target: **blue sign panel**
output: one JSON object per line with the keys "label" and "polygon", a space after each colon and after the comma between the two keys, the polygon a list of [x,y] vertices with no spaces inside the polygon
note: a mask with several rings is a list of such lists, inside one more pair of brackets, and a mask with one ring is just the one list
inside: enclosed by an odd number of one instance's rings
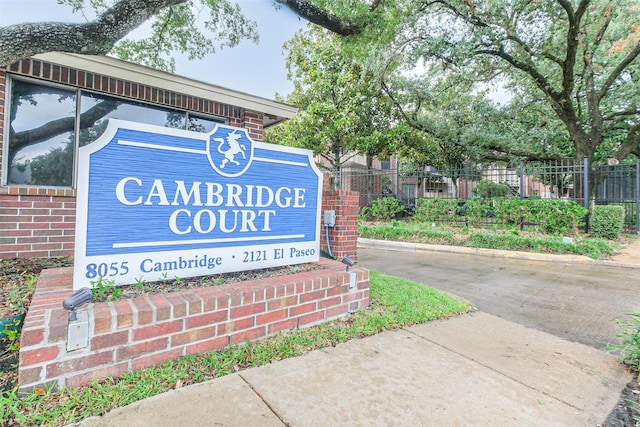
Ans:
{"label": "blue sign panel", "polygon": [[122,285],[141,279],[149,281],[178,277],[188,277],[310,262],[319,260],[319,226],[321,202],[321,174],[315,165],[311,151],[256,142],[250,139],[245,129],[219,125],[209,135],[112,119],[105,133],[95,142],[80,149],[79,164],[74,280],[74,289],[89,285],[101,277]]}

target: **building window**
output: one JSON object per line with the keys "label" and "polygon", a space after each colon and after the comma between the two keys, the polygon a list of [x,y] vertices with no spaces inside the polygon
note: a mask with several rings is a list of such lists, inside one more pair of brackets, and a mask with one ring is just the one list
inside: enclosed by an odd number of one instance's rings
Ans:
{"label": "building window", "polygon": [[385,159],[381,159],[381,169],[384,170],[390,170],[391,166],[391,163],[389,158]]}
{"label": "building window", "polygon": [[223,118],[213,117],[90,92],[56,85],[47,85],[20,79],[11,79],[9,83],[10,89],[8,120],[8,143],[5,182],[9,185],[72,187],[76,145],[83,146],[96,140],[104,131],[110,118],[120,119],[173,128],[184,129],[206,133],[212,131],[217,124],[228,122]]}
{"label": "building window", "polygon": [[7,183],[12,184],[60,186],[71,186],[73,178],[73,162],[75,142],[76,91],[15,80],[11,84],[10,106],[8,124],[8,174]]}
{"label": "building window", "polygon": [[142,123],[172,128],[185,129],[186,117],[186,112],[173,110],[154,106],[147,104],[83,91],[81,99],[80,132],[80,146],[84,146],[98,138],[105,130],[110,118],[127,120]]}

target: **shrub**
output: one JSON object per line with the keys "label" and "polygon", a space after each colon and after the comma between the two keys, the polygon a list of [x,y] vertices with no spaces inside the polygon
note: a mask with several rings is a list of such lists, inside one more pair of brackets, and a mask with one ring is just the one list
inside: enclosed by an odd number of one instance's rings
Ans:
{"label": "shrub", "polygon": [[600,206],[595,206],[591,217],[590,226],[591,234],[595,237],[613,239],[619,236],[623,231],[625,212],[624,207],[617,205],[604,205]]}
{"label": "shrub", "polygon": [[510,194],[511,190],[507,185],[503,184],[497,183],[489,179],[483,179],[473,189],[474,193],[477,197],[484,198],[504,197]]}
{"label": "shrub", "polygon": [[364,221],[369,220],[371,216],[371,212],[370,208],[365,206],[366,207],[361,207],[359,210],[358,216],[359,220]]}
{"label": "shrub", "polygon": [[430,222],[438,220],[451,220],[455,217],[458,206],[460,202],[460,199],[450,199],[434,198],[432,199],[420,199],[416,201],[415,212],[413,218],[418,221],[426,222]]}
{"label": "shrub", "polygon": [[501,200],[497,199],[493,200],[496,217],[504,224],[519,224],[524,221],[538,226],[546,233],[552,234],[575,233],[578,229],[584,225],[584,219],[588,211],[583,207],[572,201],[541,199],[524,199],[509,198]]}
{"label": "shrub", "polygon": [[536,224],[546,233],[554,234],[575,233],[578,229],[584,225],[584,219],[588,212],[586,208],[572,201],[541,199],[523,200],[523,216],[526,221]]}
{"label": "shrub", "polygon": [[584,226],[584,220],[589,210],[573,201],[553,200],[545,200],[546,204],[540,214],[540,226],[545,232],[553,234],[570,233],[575,233],[580,228]]}
{"label": "shrub", "polygon": [[504,224],[514,224],[519,225],[524,218],[524,212],[526,200],[522,200],[514,197],[500,200],[494,200],[494,210],[496,217]]}
{"label": "shrub", "polygon": [[393,197],[385,197],[383,198],[377,199],[372,202],[371,208],[369,213],[373,218],[381,220],[389,220],[393,218],[398,214],[404,211],[405,205]]}
{"label": "shrub", "polygon": [[464,213],[467,222],[474,226],[478,226],[485,218],[491,218],[496,216],[495,209],[495,199],[482,199],[476,197],[466,201],[462,209]]}

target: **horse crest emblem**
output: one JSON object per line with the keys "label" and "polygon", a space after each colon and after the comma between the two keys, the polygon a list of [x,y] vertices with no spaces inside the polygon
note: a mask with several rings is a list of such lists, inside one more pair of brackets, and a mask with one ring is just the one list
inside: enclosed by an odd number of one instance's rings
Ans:
{"label": "horse crest emblem", "polygon": [[207,151],[210,163],[214,170],[221,175],[228,177],[236,177],[242,175],[247,169],[252,161],[253,153],[253,143],[249,138],[245,129],[228,127],[219,125],[209,137]]}

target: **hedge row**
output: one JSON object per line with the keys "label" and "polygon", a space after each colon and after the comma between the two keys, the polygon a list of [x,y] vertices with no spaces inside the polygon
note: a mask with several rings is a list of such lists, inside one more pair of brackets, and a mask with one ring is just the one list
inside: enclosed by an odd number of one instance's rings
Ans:
{"label": "hedge row", "polygon": [[[505,225],[512,225],[519,228],[522,224],[535,225],[546,233],[553,234],[575,233],[584,226],[584,222],[588,210],[572,201],[568,201],[544,199],[492,198],[475,197],[466,201],[459,199],[418,199],[412,215],[414,220],[422,222],[434,222],[465,221],[468,225],[478,226],[488,218],[492,218]],[[395,217],[404,210],[402,204],[392,197],[375,200],[370,209],[363,209],[360,214],[364,217],[371,217],[382,220],[388,220]]]}

